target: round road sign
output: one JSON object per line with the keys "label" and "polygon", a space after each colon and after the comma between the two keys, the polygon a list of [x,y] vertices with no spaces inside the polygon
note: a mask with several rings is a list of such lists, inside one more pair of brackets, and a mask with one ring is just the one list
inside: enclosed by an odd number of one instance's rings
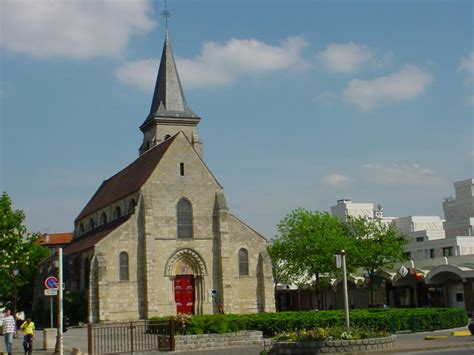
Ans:
{"label": "round road sign", "polygon": [[57,288],[58,282],[57,278],[53,276],[49,276],[45,281],[44,283],[46,288],[51,289]]}

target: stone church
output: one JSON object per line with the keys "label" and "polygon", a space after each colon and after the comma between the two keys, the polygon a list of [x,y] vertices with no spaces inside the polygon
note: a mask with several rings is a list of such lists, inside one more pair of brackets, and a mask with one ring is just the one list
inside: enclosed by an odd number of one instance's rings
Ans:
{"label": "stone church", "polygon": [[73,242],[64,249],[68,261],[66,266],[67,290],[85,293],[88,304],[88,317],[90,322],[142,319],[179,313],[198,314],[271,312],[275,310],[271,261],[266,251],[267,243],[265,238],[229,211],[222,186],[206,165],[203,158],[203,144],[196,130],[201,118],[187,106],[177,70],[169,38],[167,33],[149,115],[140,127],[143,137],[138,158],[119,172],[103,182],[75,220]]}

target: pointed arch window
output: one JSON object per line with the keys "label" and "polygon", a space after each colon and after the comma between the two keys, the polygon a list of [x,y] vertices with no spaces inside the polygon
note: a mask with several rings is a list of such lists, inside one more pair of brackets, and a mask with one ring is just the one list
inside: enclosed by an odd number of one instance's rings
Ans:
{"label": "pointed arch window", "polygon": [[116,219],[120,217],[121,217],[121,210],[119,206],[118,205],[115,209],[114,214],[114,219]]}
{"label": "pointed arch window", "polygon": [[84,227],[83,223],[81,223],[79,229],[79,235],[83,235],[85,230],[84,231]]}
{"label": "pointed arch window", "polygon": [[95,223],[93,218],[92,217],[89,221],[89,230],[91,230],[95,228]]}
{"label": "pointed arch window", "polygon": [[133,198],[130,202],[128,212],[129,214],[134,213],[136,205],[136,202]]}
{"label": "pointed arch window", "polygon": [[105,212],[103,212],[100,219],[100,224],[102,225],[107,223],[107,216]]}
{"label": "pointed arch window", "polygon": [[192,206],[189,200],[185,198],[181,198],[177,205],[177,232],[178,238],[193,238],[193,219]]}
{"label": "pointed arch window", "polygon": [[240,276],[247,276],[249,275],[248,258],[248,252],[245,248],[241,248],[238,253],[239,273]]}
{"label": "pointed arch window", "polygon": [[119,271],[120,269],[119,280],[122,281],[128,281],[129,279],[129,260],[128,253],[126,252],[121,252],[119,255]]}

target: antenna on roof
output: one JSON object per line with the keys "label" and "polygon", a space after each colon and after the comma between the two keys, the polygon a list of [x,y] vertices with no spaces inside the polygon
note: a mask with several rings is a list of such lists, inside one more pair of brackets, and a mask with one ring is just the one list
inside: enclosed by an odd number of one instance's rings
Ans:
{"label": "antenna on roof", "polygon": [[165,0],[164,3],[165,3],[165,7],[163,12],[161,14],[165,19],[165,23],[166,35],[168,32],[168,19],[171,15],[167,8],[167,0]]}

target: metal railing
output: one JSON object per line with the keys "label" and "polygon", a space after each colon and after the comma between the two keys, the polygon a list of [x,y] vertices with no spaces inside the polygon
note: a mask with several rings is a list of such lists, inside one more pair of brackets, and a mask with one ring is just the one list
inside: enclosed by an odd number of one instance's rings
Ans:
{"label": "metal railing", "polygon": [[172,351],[175,349],[174,336],[174,325],[172,320],[166,321],[138,321],[95,324],[88,324],[88,354],[112,354],[141,352],[158,350],[163,351]]}
{"label": "metal railing", "polygon": [[443,318],[437,317],[431,317],[428,315],[422,316],[424,315],[417,316],[413,315],[411,316],[392,316],[389,318],[388,329],[387,329],[390,333],[403,332],[411,332],[416,333],[422,331],[432,331],[437,330],[446,329],[446,324],[443,320],[446,320],[446,318],[450,318],[450,321],[446,323],[450,324],[454,326],[459,323],[459,316],[453,315],[443,315]]}

